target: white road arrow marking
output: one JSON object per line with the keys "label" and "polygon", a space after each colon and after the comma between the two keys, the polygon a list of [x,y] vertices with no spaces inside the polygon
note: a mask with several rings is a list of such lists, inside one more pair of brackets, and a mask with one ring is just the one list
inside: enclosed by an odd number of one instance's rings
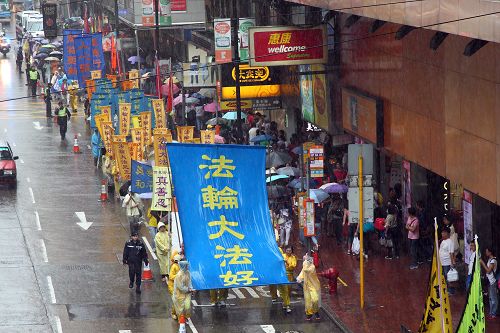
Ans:
{"label": "white road arrow marking", "polygon": [[75,212],[75,213],[77,217],[80,221],[81,222],[77,223],[82,229],[87,230],[88,230],[93,223],[94,222],[88,222],[87,220],[84,212]]}
{"label": "white road arrow marking", "polygon": [[274,325],[260,325],[261,329],[266,333],[274,333],[276,332],[273,326]]}
{"label": "white road arrow marking", "polygon": [[36,121],[38,122],[33,122],[34,126],[35,129],[40,130],[44,128],[40,125],[40,122]]}

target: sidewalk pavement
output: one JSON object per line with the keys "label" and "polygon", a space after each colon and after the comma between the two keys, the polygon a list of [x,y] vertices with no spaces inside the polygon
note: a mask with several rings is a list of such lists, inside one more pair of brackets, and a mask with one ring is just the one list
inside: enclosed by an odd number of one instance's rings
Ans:
{"label": "sidewalk pavement", "polygon": [[[322,263],[317,271],[319,272],[333,266],[339,270],[340,278],[347,284],[347,288],[339,282],[337,295],[329,295],[326,279],[320,278],[323,287],[322,296],[322,307],[329,316],[348,332],[399,332],[402,324],[413,332],[417,332],[424,311],[429,275],[430,263],[425,263],[415,270],[409,270],[409,257],[404,255],[399,259],[385,260],[386,249],[381,247],[373,240],[369,257],[365,264],[365,303],[364,310],[360,310],[360,282],[359,261],[356,256],[348,255],[345,246],[338,246],[333,237],[321,236],[319,243]],[[462,286],[450,299],[454,331],[458,325],[466,300],[466,293]],[[500,319],[486,322],[486,332],[500,332]],[[486,295],[485,300],[485,311],[487,315],[488,300]],[[296,254],[302,253],[302,249],[297,247]]]}

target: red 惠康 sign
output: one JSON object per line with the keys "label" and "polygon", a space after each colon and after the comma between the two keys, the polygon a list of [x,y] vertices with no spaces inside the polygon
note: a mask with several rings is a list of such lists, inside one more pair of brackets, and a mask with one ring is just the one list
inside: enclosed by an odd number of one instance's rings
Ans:
{"label": "red \u60e0\u5eb7 sign", "polygon": [[171,11],[186,11],[187,9],[186,0],[172,0],[171,3]]}
{"label": "red \u60e0\u5eb7 sign", "polygon": [[250,55],[249,60],[251,66],[272,66],[293,65],[323,63],[327,63],[327,39],[326,26],[304,29],[293,27],[261,27],[249,28],[249,43]]}

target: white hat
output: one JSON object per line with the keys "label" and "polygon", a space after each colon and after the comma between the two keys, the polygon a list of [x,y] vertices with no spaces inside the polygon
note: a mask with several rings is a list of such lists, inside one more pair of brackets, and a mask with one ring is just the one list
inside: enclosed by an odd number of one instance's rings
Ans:
{"label": "white hat", "polygon": [[166,227],[166,226],[163,222],[159,222],[157,226],[158,231],[161,227]]}

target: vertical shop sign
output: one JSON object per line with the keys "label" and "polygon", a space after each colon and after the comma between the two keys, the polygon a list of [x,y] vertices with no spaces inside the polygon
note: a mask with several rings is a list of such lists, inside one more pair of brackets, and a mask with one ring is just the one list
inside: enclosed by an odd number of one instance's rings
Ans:
{"label": "vertical shop sign", "polygon": [[159,20],[159,25],[171,25],[172,23],[171,10],[171,1],[169,0],[159,0],[160,11]]}
{"label": "vertical shop sign", "polygon": [[142,25],[145,26],[154,26],[155,22],[154,9],[153,0],[142,0]]}
{"label": "vertical shop sign", "polygon": [[[304,75],[300,75],[300,85],[301,105],[301,109],[303,118],[307,121],[313,123],[315,122],[314,113],[314,99],[312,81],[312,74],[306,74]],[[309,65],[299,65],[299,72],[311,72],[311,66]]]}
{"label": "vertical shop sign", "polygon": [[239,28],[238,32],[239,44],[239,56],[241,61],[244,62],[248,61],[249,57],[249,40],[248,29],[255,26],[255,19],[251,18],[239,18]]}
{"label": "vertical shop sign", "polygon": [[470,241],[474,240],[473,228],[472,199],[472,193],[468,191],[464,190],[463,193],[463,197],[462,206],[463,210],[464,232],[464,242],[466,246],[464,246],[465,252],[465,256],[464,261],[468,264],[470,259],[471,253],[469,245]]}
{"label": "vertical shop sign", "polygon": [[324,150],[323,146],[312,146],[309,150],[310,172],[310,176],[313,178],[323,178],[324,170]]}
{"label": "vertical shop sign", "polygon": [[304,236],[309,237],[315,236],[315,211],[314,200],[309,198],[305,198],[304,200],[303,198],[304,210],[304,223],[305,221],[304,230]]}
{"label": "vertical shop sign", "polygon": [[187,3],[186,5],[187,0],[172,0],[171,3],[171,11],[186,11],[187,9]]}
{"label": "vertical shop sign", "polygon": [[214,28],[215,50],[215,60],[217,64],[227,63],[232,61],[231,42],[231,23],[230,19],[214,19]]}
{"label": "vertical shop sign", "polygon": [[46,38],[53,38],[57,37],[57,5],[54,3],[46,3],[42,5],[43,24],[44,36]]}
{"label": "vertical shop sign", "polygon": [[[319,73],[312,75],[312,87],[314,107],[314,115],[315,123],[320,127],[324,129],[328,130],[329,126],[328,109],[329,111],[328,96],[328,90],[326,86],[326,75]],[[324,65],[320,64],[311,65],[312,71],[317,72],[323,72],[325,69]]]}

